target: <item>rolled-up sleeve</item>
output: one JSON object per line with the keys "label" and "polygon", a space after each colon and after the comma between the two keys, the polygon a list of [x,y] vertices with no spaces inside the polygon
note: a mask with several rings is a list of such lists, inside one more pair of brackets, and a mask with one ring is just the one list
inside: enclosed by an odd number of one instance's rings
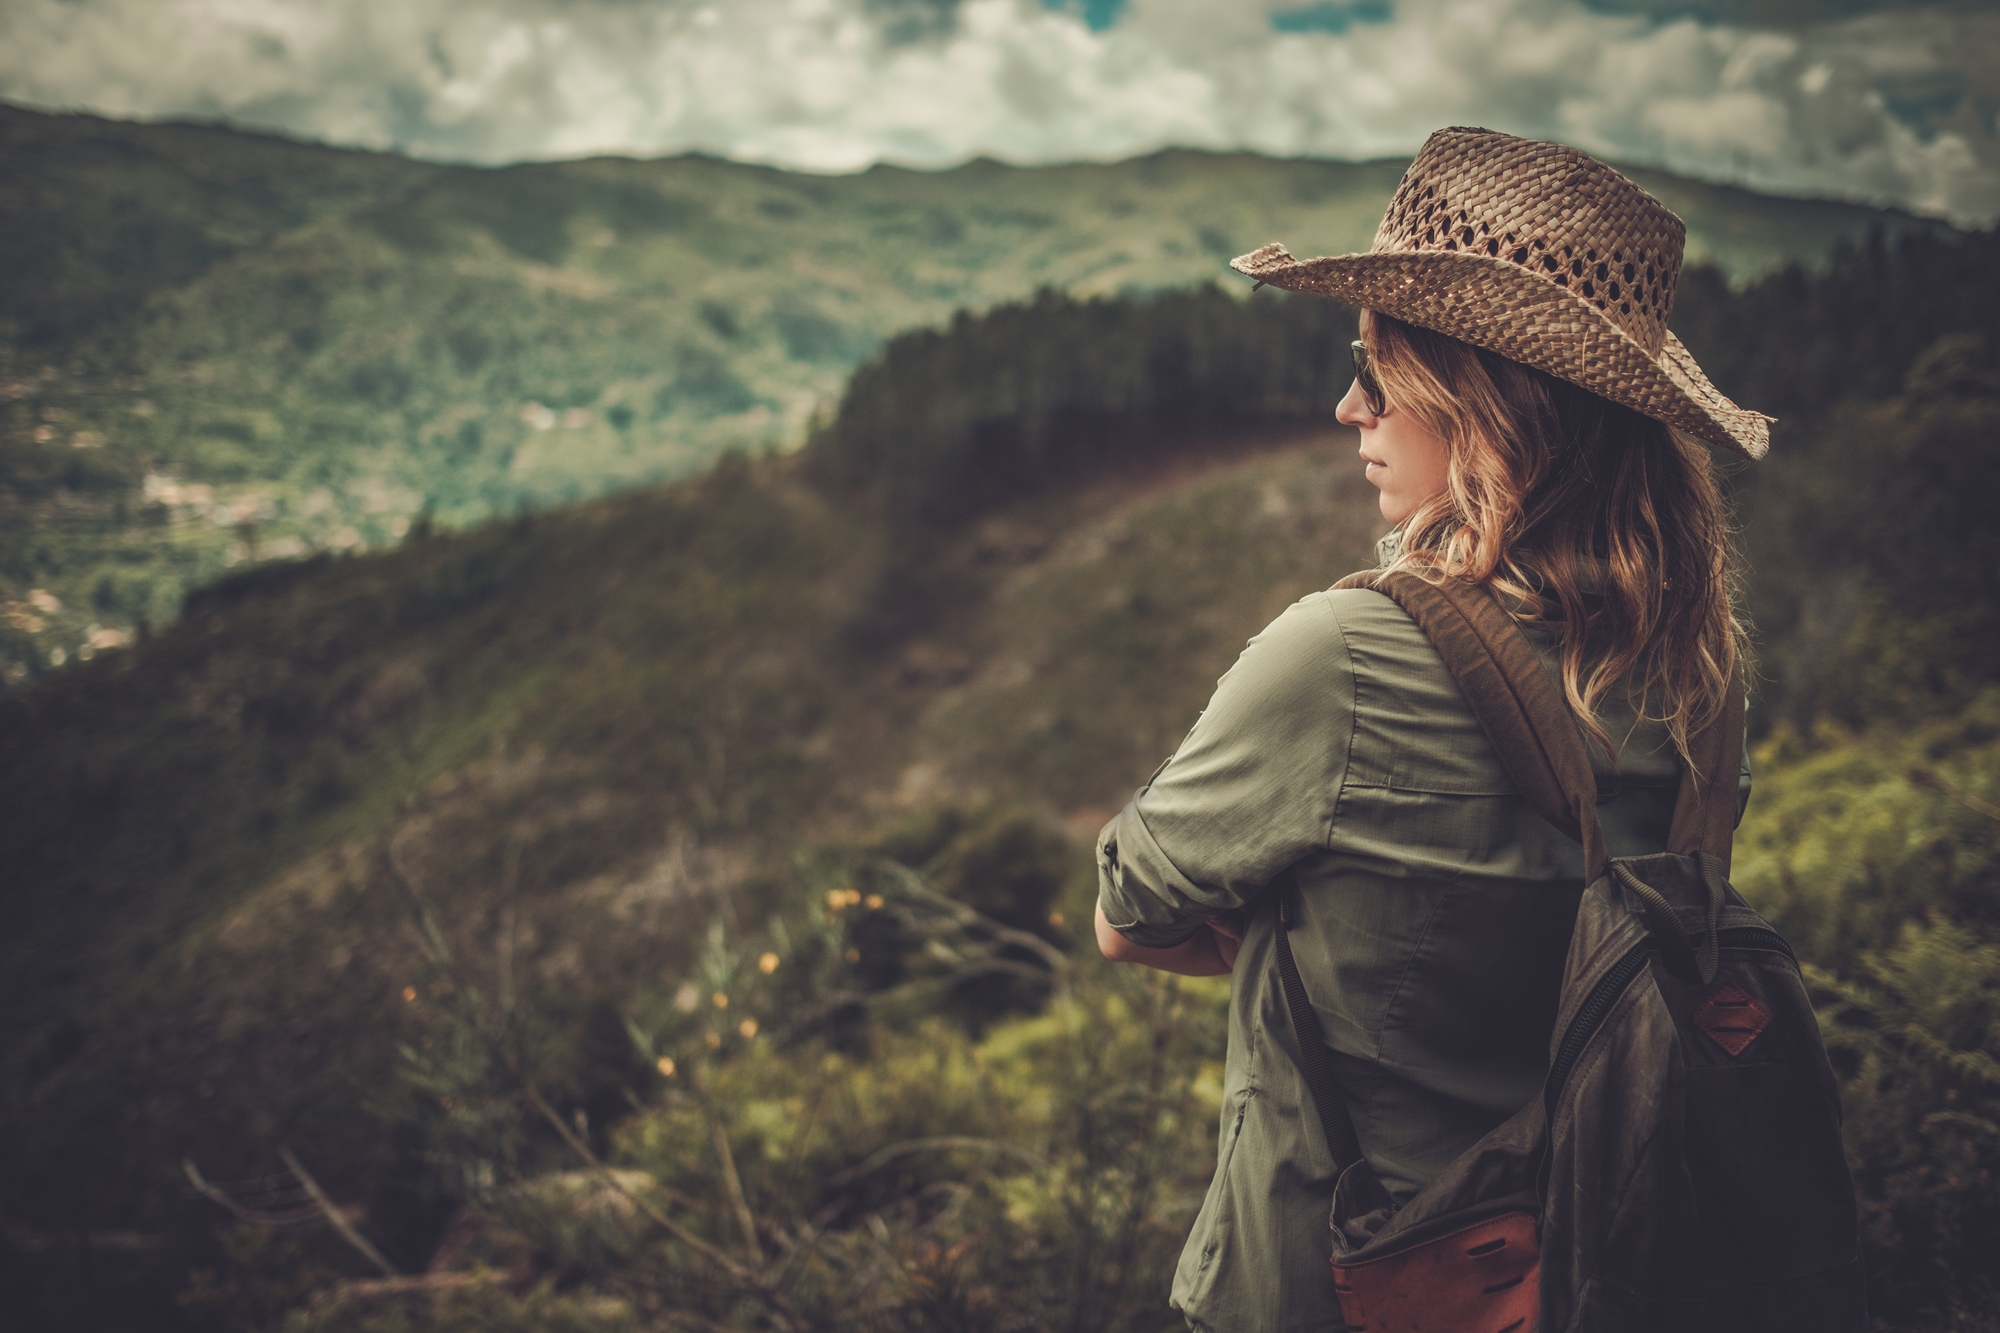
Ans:
{"label": "rolled-up sleeve", "polygon": [[1320,592],[1293,605],[1248,644],[1179,750],[1100,834],[1097,849],[1101,906],[1108,923],[1137,945],[1163,949],[1187,939],[1208,920],[1249,903],[1268,882],[1301,858],[1327,846],[1353,737],[1354,673],[1338,617],[1328,595]]}

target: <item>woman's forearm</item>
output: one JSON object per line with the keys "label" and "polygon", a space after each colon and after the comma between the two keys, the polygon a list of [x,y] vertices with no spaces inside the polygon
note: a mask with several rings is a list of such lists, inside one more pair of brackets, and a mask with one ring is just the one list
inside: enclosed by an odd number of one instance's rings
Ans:
{"label": "woman's forearm", "polygon": [[1100,905],[1095,916],[1096,937],[1102,954],[1112,961],[1134,963],[1160,970],[1188,976],[1208,976],[1228,974],[1232,969],[1234,949],[1230,947],[1225,958],[1223,938],[1206,926],[1183,943],[1164,949],[1152,949],[1133,943],[1109,924]]}

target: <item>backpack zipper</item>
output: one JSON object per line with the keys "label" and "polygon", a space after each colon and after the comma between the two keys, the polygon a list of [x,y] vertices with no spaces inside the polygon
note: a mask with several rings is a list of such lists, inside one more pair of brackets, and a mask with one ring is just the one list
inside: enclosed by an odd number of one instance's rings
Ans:
{"label": "backpack zipper", "polygon": [[1567,1079],[1588,1040],[1602,1023],[1621,994],[1647,965],[1652,946],[1649,938],[1637,945],[1617,961],[1586,997],[1560,1043],[1546,1082],[1545,1107],[1549,1121],[1553,1122],[1557,1103]]}
{"label": "backpack zipper", "polygon": [[[1560,1043],[1546,1081],[1545,1107],[1551,1122],[1566,1081],[1581,1053],[1623,992],[1647,966],[1653,945],[1649,937],[1618,960],[1586,997]],[[1793,958],[1792,949],[1777,932],[1760,927],[1741,927],[1718,931],[1719,948],[1776,951]]]}
{"label": "backpack zipper", "polygon": [[1764,927],[1740,927],[1718,931],[1718,947],[1781,952],[1796,962],[1793,952],[1787,941],[1775,931]]}

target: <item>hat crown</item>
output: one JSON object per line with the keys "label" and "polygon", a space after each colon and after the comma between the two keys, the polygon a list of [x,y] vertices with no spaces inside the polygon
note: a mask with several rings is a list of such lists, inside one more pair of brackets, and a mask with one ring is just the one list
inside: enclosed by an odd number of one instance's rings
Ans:
{"label": "hat crown", "polygon": [[1617,171],[1574,149],[1482,129],[1452,128],[1431,134],[1406,172],[1376,234],[1373,253],[1461,253],[1512,264],[1594,306],[1649,354],[1658,356],[1665,341],[1681,266],[1686,227],[1666,206]]}

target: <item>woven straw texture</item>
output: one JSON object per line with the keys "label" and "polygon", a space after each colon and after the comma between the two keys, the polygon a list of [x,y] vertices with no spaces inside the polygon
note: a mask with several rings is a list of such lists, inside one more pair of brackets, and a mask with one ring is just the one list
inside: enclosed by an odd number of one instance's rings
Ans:
{"label": "woven straw texture", "polygon": [[1770,418],[1738,407],[1715,389],[1667,325],[1680,272],[1685,227],[1669,209],[1618,172],[1574,149],[1481,129],[1452,128],[1431,135],[1406,173],[1367,253],[1298,261],[1276,243],[1233,260],[1232,268],[1263,283],[1343,301],[1441,332],[1552,374],[1732,451],[1760,459],[1768,451]]}

